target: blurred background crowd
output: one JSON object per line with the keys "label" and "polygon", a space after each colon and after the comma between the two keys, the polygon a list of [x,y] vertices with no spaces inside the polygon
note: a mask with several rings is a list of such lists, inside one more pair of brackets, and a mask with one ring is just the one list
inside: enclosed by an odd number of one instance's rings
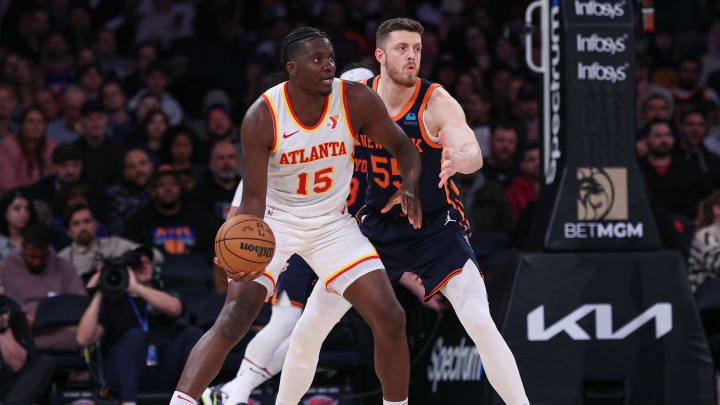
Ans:
{"label": "blurred background crowd", "polygon": [[[138,326],[129,303],[118,314],[105,307],[97,316],[106,336],[78,336],[77,325],[62,323],[54,309],[65,307],[42,303],[65,294],[84,295],[96,286],[95,270],[105,259],[120,256],[140,245],[151,247],[137,254],[145,259],[135,270],[137,281],[167,292],[181,302],[182,309],[150,314],[167,330],[190,330],[179,344],[169,336],[158,340],[159,351],[172,346],[180,354],[208,326],[222,301],[224,276],[211,268],[214,235],[225,216],[242,173],[239,126],[246,108],[265,90],[282,79],[278,47],[282,38],[295,26],[314,25],[329,34],[336,52],[338,73],[349,63],[361,62],[378,72],[373,55],[377,25],[389,17],[410,16],[425,24],[420,76],[441,83],[461,104],[486,158],[482,172],[459,176],[464,207],[472,225],[472,246],[486,267],[505,263],[524,247],[540,186],[539,115],[540,83],[524,62],[524,14],[528,1],[452,0],[253,0],[0,0],[0,292],[0,311],[9,308],[0,318],[0,399],[19,395],[22,380],[58,382],[57,368],[73,365],[57,354],[71,354],[104,340],[104,354],[123,332]],[[637,133],[633,135],[640,167],[665,247],[680,250],[688,260],[690,285],[695,288],[720,273],[720,19],[720,4],[715,0],[669,1],[656,1],[655,32],[636,31]],[[82,365],[63,377],[63,381],[83,381]],[[179,375],[182,363],[166,371],[170,382]]]}

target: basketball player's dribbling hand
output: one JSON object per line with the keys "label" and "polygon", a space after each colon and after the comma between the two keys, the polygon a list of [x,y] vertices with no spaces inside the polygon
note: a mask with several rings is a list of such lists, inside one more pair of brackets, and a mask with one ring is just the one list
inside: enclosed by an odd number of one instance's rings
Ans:
{"label": "basketball player's dribbling hand", "polygon": [[386,204],[381,211],[381,213],[386,213],[392,209],[396,204],[400,204],[403,214],[407,215],[409,221],[414,229],[420,229],[422,225],[422,209],[419,197],[419,187],[415,181],[415,185],[408,185],[409,182],[404,181],[399,189],[391,196]]}
{"label": "basketball player's dribbling hand", "polygon": [[442,188],[447,182],[457,171],[457,165],[459,158],[458,154],[451,146],[446,143],[442,129],[438,133],[439,139],[443,147],[441,172],[439,173],[440,181],[437,188]]}
{"label": "basketball player's dribbling hand", "polygon": [[244,281],[249,281],[253,280],[261,275],[264,271],[264,269],[258,271],[252,272],[230,271],[221,265],[217,257],[214,257],[213,260],[214,264],[218,266],[224,270],[227,277],[237,282]]}

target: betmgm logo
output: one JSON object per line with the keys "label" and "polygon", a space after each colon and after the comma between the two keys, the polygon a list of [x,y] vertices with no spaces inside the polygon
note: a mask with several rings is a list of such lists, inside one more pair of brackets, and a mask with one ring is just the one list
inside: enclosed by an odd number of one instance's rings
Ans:
{"label": "betmgm logo", "polygon": [[576,178],[578,186],[576,200],[578,222],[569,222],[564,224],[564,236],[568,239],[599,239],[606,238],[613,239],[642,238],[644,234],[642,222],[633,223],[628,221],[629,217],[629,209],[627,175],[627,168],[619,167],[577,167]]}

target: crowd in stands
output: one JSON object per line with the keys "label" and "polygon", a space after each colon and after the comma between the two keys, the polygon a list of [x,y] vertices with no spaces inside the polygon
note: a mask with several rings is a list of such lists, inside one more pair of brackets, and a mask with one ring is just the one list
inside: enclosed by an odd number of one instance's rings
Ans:
{"label": "crowd in stands", "polygon": [[[539,137],[540,82],[524,63],[524,13],[527,2],[500,2],[487,0],[243,1],[199,0],[0,0],[0,293],[0,343],[0,398],[28,398],[42,391],[21,392],[26,380],[49,381],[53,363],[40,353],[77,350],[101,340],[106,344],[108,382],[125,398],[133,399],[146,371],[146,347],[157,345],[161,365],[166,357],[182,359],[199,335],[190,314],[204,295],[223,290],[223,277],[210,277],[200,293],[178,282],[173,293],[163,275],[179,272],[177,258],[195,257],[210,270],[215,232],[224,219],[242,175],[239,124],[247,108],[265,90],[282,79],[278,42],[294,27],[314,25],[329,34],[336,53],[338,73],[348,63],[361,62],[378,72],[373,56],[375,29],[386,18],[411,15],[425,25],[420,76],[441,83],[460,103],[484,153],[485,167],[473,175],[458,175],[466,214],[469,218],[481,261],[491,261],[495,251],[522,249],[541,185]],[[665,247],[679,250],[688,258],[691,287],[720,276],[720,188],[720,22],[718,1],[691,1],[657,6],[657,30],[651,34],[637,30],[637,160]],[[129,298],[116,308],[106,306],[96,286],[103,261],[132,251],[146,245],[142,266],[132,272]],[[87,295],[90,305],[79,326],[35,328],[37,306],[46,298],[64,294]],[[141,323],[149,301],[152,305],[151,322],[157,317],[186,333],[156,338]],[[168,381],[176,377],[183,365],[175,361],[162,373]],[[132,362],[121,364],[124,354],[108,349],[121,343]],[[123,381],[122,375],[133,375],[134,382]]]}

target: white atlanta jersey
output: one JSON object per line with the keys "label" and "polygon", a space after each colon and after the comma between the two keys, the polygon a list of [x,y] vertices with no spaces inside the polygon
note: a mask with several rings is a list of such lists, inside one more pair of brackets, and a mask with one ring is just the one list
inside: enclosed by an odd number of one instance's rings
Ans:
{"label": "white atlanta jersey", "polygon": [[331,94],[327,96],[321,118],[311,126],[306,126],[299,121],[291,106],[287,90],[288,82],[282,83],[266,91],[262,96],[272,112],[274,129],[274,141],[269,159],[268,172],[267,204],[268,208],[287,212],[299,217],[308,218],[324,215],[335,210],[344,211],[354,168],[353,158],[354,138],[345,100],[345,83],[337,78],[333,81]]}

